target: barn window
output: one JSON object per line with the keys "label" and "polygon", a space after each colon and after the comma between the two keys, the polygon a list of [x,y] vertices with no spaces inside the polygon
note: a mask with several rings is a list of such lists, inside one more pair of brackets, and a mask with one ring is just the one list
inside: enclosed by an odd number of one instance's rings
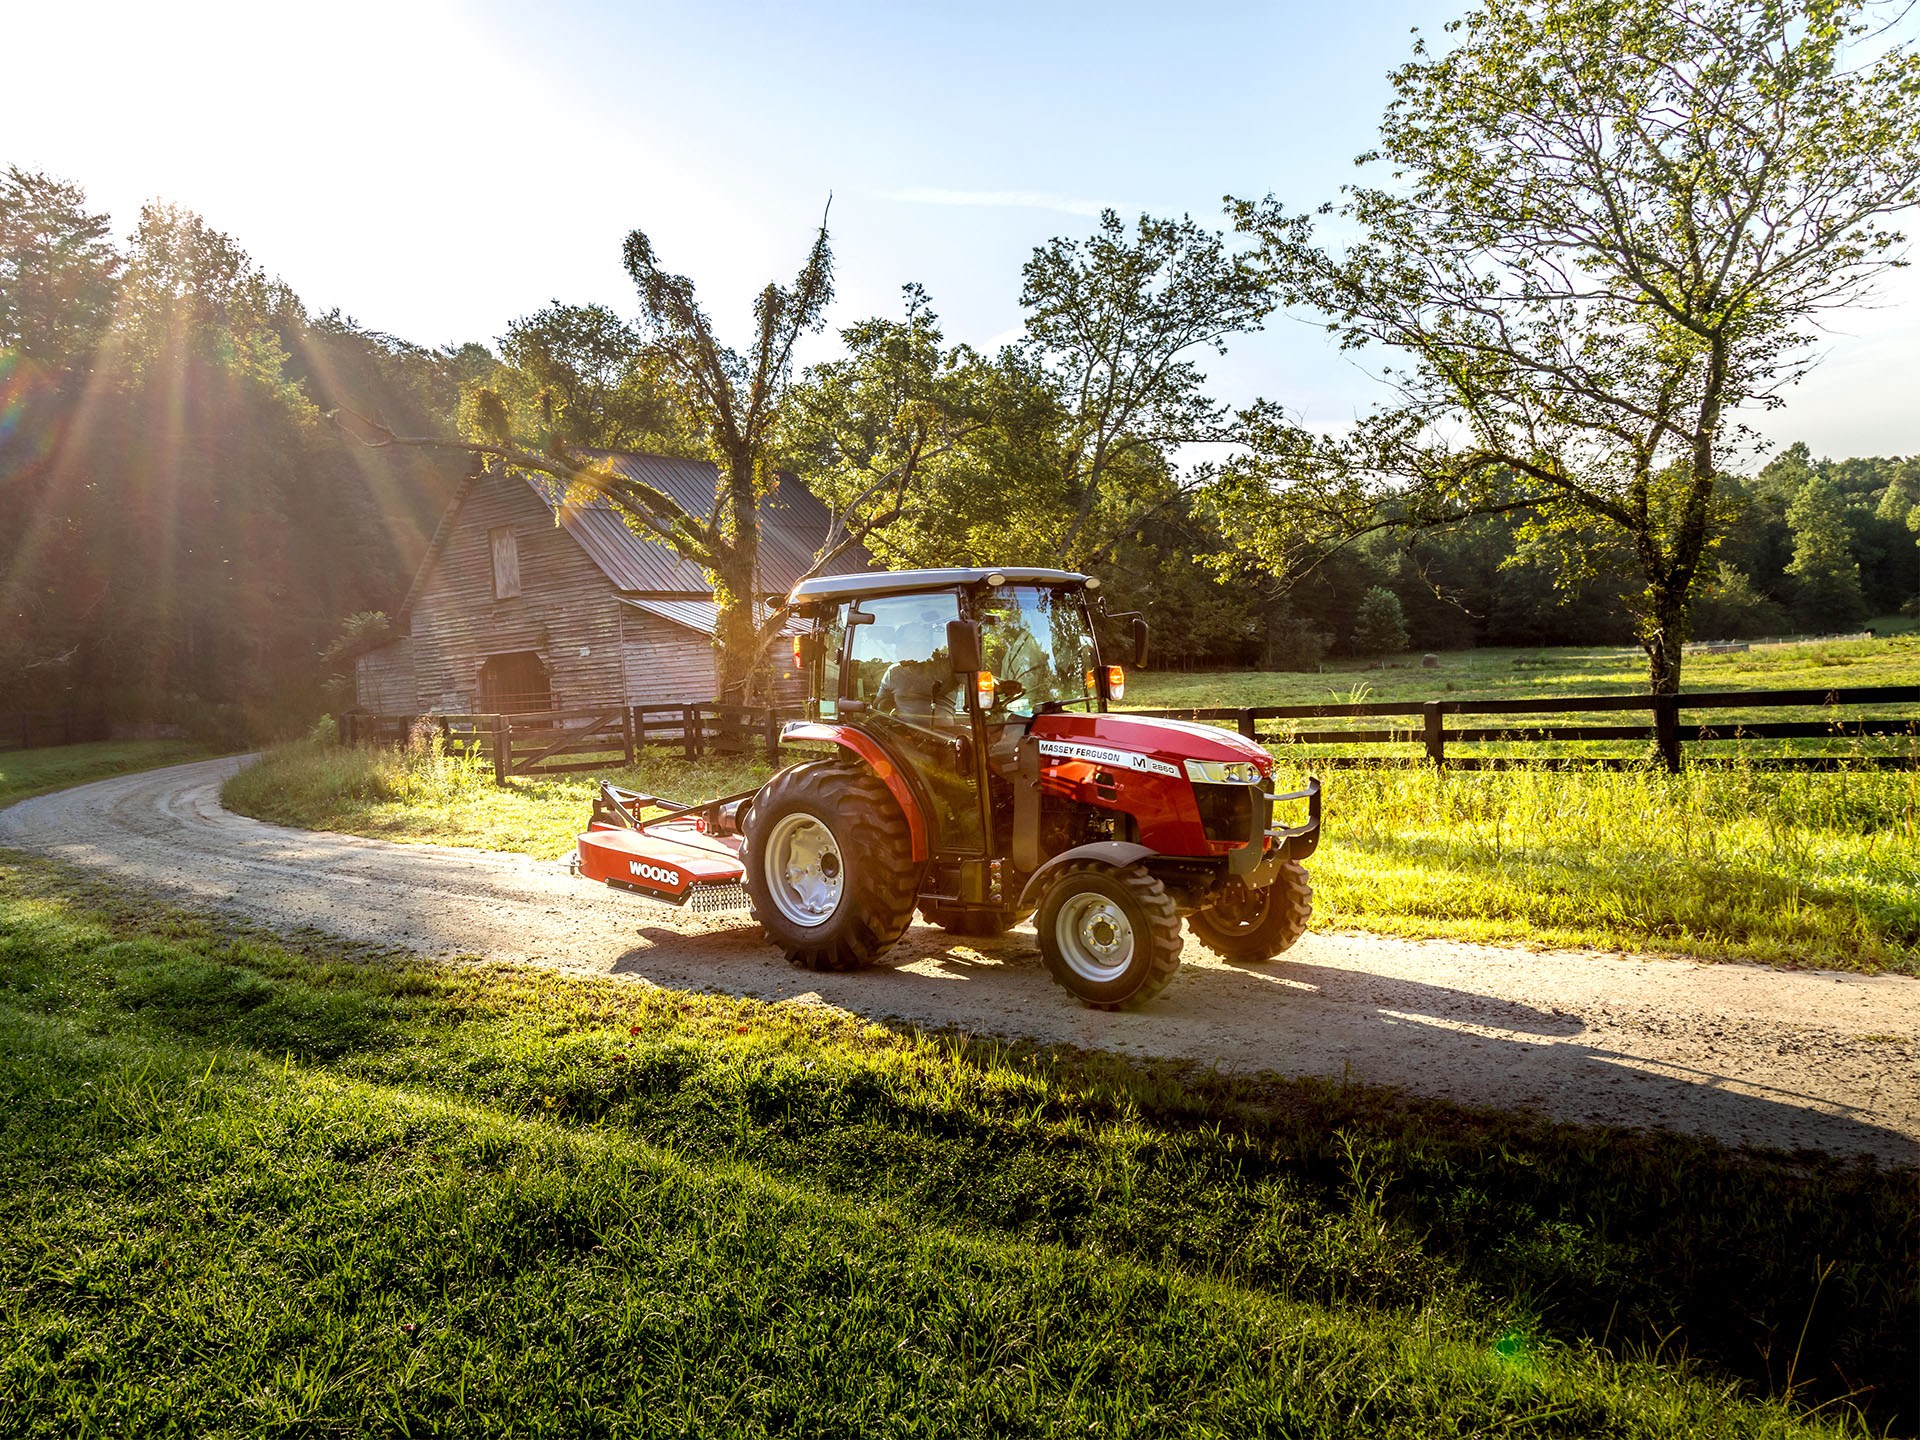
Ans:
{"label": "barn window", "polygon": [[553,710],[548,669],[536,653],[524,651],[493,655],[486,659],[480,670],[481,711],[488,714],[539,714]]}
{"label": "barn window", "polygon": [[519,560],[514,532],[510,527],[495,527],[488,532],[490,536],[495,599],[502,600],[520,596],[521,590]]}

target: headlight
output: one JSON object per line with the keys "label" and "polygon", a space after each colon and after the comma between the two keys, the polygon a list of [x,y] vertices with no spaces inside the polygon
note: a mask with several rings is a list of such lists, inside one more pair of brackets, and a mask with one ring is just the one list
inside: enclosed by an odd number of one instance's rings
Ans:
{"label": "headlight", "polygon": [[1188,779],[1196,783],[1233,784],[1258,784],[1263,778],[1255,763],[1247,761],[1222,762],[1188,759],[1183,762]]}

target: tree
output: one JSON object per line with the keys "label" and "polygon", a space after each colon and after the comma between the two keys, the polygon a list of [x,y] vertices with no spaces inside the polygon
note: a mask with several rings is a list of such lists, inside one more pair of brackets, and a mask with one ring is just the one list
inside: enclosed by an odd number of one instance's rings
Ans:
{"label": "tree", "polygon": [[812,366],[795,387],[781,441],[782,456],[805,471],[813,491],[834,508],[841,527],[862,527],[870,550],[902,566],[1039,563],[1058,556],[1057,537],[1046,522],[1058,513],[1056,440],[1060,417],[1049,383],[1025,350],[1011,345],[989,359],[963,343],[948,348],[925,289],[909,283],[903,319],[872,318],[841,330],[846,356]]}
{"label": "tree", "polygon": [[487,380],[508,402],[524,430],[548,429],[570,445],[662,452],[685,448],[687,441],[672,396],[661,382],[659,361],[648,349],[639,330],[603,305],[571,306],[556,301],[547,308],[513,322],[501,342],[503,365]]}
{"label": "tree", "polygon": [[1394,592],[1382,586],[1373,586],[1363,598],[1356,617],[1352,640],[1354,651],[1361,656],[1376,657],[1404,651],[1409,643],[1401,602]]}
{"label": "tree", "polygon": [[1824,476],[1816,475],[1809,479],[1788,508],[1787,519],[1793,542],[1793,555],[1786,571],[1795,583],[1794,606],[1797,621],[1807,630],[1847,627],[1859,621],[1866,612],[1860,585],[1860,568],[1850,549],[1849,534],[1837,488]]}
{"label": "tree", "polygon": [[1783,607],[1760,593],[1748,576],[1723,560],[1716,563],[1714,574],[1697,588],[1690,618],[1693,630],[1711,640],[1746,640],[1785,633],[1788,628],[1788,617]]}
{"label": "tree", "polygon": [[110,238],[111,217],[87,212],[84,191],[74,185],[10,166],[0,179],[0,351],[11,350],[57,373],[84,364],[112,321],[116,277],[122,261]]}
{"label": "tree", "polygon": [[[1205,377],[1187,355],[1200,347],[1224,354],[1229,336],[1259,328],[1275,302],[1249,260],[1227,250],[1223,238],[1184,217],[1177,221],[1142,216],[1131,239],[1115,211],[1106,210],[1097,233],[1083,242],[1057,239],[1036,250],[1023,269],[1022,304],[1028,309],[1027,334],[1032,347],[1052,368],[1067,427],[1060,446],[1060,477],[1070,517],[1056,551],[1069,564],[1099,552],[1106,537],[1091,534],[1088,527],[1122,463],[1150,451],[1154,469],[1166,449],[1179,444],[1236,440],[1238,433],[1227,407],[1204,393]],[[1111,529],[1124,530],[1133,517],[1124,514]]]}
{"label": "tree", "polygon": [[[1920,59],[1901,47],[1846,69],[1848,47],[1870,45],[1861,0],[1487,0],[1449,28],[1455,47],[1436,57],[1421,43],[1398,72],[1374,161],[1391,166],[1392,188],[1357,186],[1334,214],[1361,237],[1341,254],[1316,245],[1314,217],[1289,213],[1275,200],[1231,202],[1278,296],[1324,314],[1343,345],[1391,349],[1398,399],[1340,437],[1307,436],[1278,427],[1253,466],[1265,481],[1294,488],[1297,514],[1354,530],[1380,524],[1441,524],[1478,511],[1528,512],[1537,538],[1586,532],[1607,544],[1637,577],[1636,623],[1654,693],[1678,690],[1689,595],[1723,519],[1720,488],[1729,456],[1749,437],[1738,412],[1782,403],[1782,391],[1813,363],[1812,324],[1822,312],[1858,299],[1881,270],[1902,262],[1892,218],[1920,197]],[[1566,551],[1595,569],[1615,558],[1583,541]]]}
{"label": "tree", "polygon": [[[673,400],[695,451],[713,460],[717,482],[710,507],[696,514],[663,491],[577,450],[562,431],[558,407],[543,415],[541,428],[527,435],[503,395],[484,386],[470,395],[469,422],[477,439],[399,436],[389,427],[347,411],[345,422],[368,443],[454,449],[555,480],[564,504],[604,497],[634,531],[664,544],[702,568],[714,586],[719,699],[744,703],[762,677],[764,656],[785,620],[780,606],[760,607],[759,504],[778,482],[776,451],[791,374],[793,350],[800,336],[817,331],[832,294],[832,257],[824,221],[792,287],[769,283],[755,299],[753,342],[744,355],[720,342],[689,278],[665,271],[644,232],[630,231],[623,248],[624,265],[636,285],[650,334],[643,357]],[[845,527],[814,557],[813,574],[862,538],[862,526]]]}

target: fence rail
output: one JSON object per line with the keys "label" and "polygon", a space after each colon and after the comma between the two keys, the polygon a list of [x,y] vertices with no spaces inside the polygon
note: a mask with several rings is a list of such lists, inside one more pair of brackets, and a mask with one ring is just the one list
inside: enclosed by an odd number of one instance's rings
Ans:
{"label": "fence rail", "polygon": [[[1232,722],[1242,736],[1266,744],[1333,745],[1420,744],[1425,762],[1466,769],[1565,763],[1563,757],[1496,757],[1449,755],[1448,744],[1589,741],[1651,741],[1667,769],[1680,770],[1683,744],[1746,739],[1822,739],[1878,737],[1920,737],[1920,685],[1812,689],[1698,692],[1673,696],[1578,696],[1369,702],[1257,707],[1209,707],[1131,711],[1127,713],[1214,723]],[[1681,724],[1681,713],[1882,706],[1906,706],[1905,715],[1837,717],[1783,721],[1729,718],[1714,722]],[[1591,715],[1634,711],[1649,717],[1644,724],[1519,725],[1447,727],[1447,718],[1466,716]],[[1849,763],[1906,768],[1916,763],[1911,749],[1907,755],[1745,757],[1746,763],[1775,768],[1828,766],[1843,758]],[[1318,729],[1262,728],[1262,721],[1418,717],[1419,725],[1385,729]],[[1581,757],[1582,764],[1615,765],[1639,763],[1619,757]]]}
{"label": "fence rail", "polygon": [[[1252,707],[1210,707],[1134,710],[1127,714],[1230,724],[1247,738],[1269,745],[1341,746],[1420,745],[1416,760],[1464,770],[1567,763],[1567,757],[1461,755],[1450,747],[1490,743],[1649,742],[1668,770],[1679,771],[1684,745],[1733,740],[1920,738],[1920,685],[1814,689],[1700,692],[1675,696],[1580,696],[1392,701]],[[707,754],[744,755],[758,751],[777,759],[781,724],[794,714],[775,708],[700,703],[588,709],[532,715],[446,714],[412,717],[345,714],[338,719],[342,741],[351,744],[401,743],[416,726],[428,725],[450,745],[490,757],[498,778],[582,772],[632,764],[640,747],[669,743],[690,759]],[[1742,762],[1769,768],[1820,767],[1839,763],[1912,768],[1919,746],[1904,753],[1848,756],[1747,755]],[[1877,707],[1904,708],[1905,713],[1784,720],[1732,716],[1681,723],[1683,714]],[[1404,718],[1408,724],[1383,728],[1295,728],[1270,722]],[[1459,717],[1581,716],[1575,723],[1447,725]],[[1581,755],[1577,763],[1600,766],[1638,764],[1639,759]],[[1645,715],[1644,723],[1594,723],[1585,716]],[[1317,764],[1342,757],[1314,756]]]}
{"label": "fence rail", "polygon": [[770,760],[777,757],[781,724],[795,715],[775,708],[696,703],[666,706],[610,707],[516,715],[439,713],[420,716],[384,716],[350,712],[335,717],[340,740],[349,745],[398,745],[423,726],[453,749],[483,756],[493,762],[496,779],[585,772],[633,765],[639,748],[670,743],[690,759],[707,754],[743,755],[762,749]]}

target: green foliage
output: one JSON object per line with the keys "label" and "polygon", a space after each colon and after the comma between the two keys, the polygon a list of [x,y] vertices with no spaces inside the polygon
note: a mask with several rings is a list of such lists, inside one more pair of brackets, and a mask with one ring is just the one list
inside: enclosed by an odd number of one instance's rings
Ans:
{"label": "green foliage", "polygon": [[1392,591],[1377,585],[1369,590],[1362,601],[1356,619],[1352,642],[1355,653],[1365,656],[1379,656],[1402,652],[1407,648],[1408,634],[1400,601]]}
{"label": "green foliage", "polygon": [[115,281],[122,261],[112,242],[110,217],[87,212],[84,193],[75,185],[10,166],[0,180],[0,353],[9,350],[57,373],[85,365],[112,321]]}
{"label": "green foliage", "polygon": [[1857,622],[1866,612],[1857,562],[1853,558],[1836,488],[1823,477],[1813,476],[1803,485],[1788,508],[1786,517],[1793,544],[1793,556],[1785,571],[1795,583],[1794,603],[1797,617],[1808,630],[1845,628]]}
{"label": "green foliage", "polygon": [[1602,535],[1634,565],[1638,627],[1656,692],[1677,686],[1690,590],[1726,514],[1719,488],[1727,458],[1746,437],[1739,410],[1767,404],[1813,361],[1811,322],[1823,310],[1855,300],[1900,253],[1892,220],[1920,197],[1920,56],[1898,47],[1857,66],[1843,60],[1871,23],[1865,0],[1788,4],[1486,0],[1447,29],[1452,48],[1430,55],[1423,40],[1399,71],[1373,162],[1389,168],[1387,185],[1355,187],[1337,214],[1360,237],[1341,254],[1316,245],[1313,219],[1269,200],[1234,205],[1283,301],[1322,312],[1345,347],[1385,346],[1400,399],[1340,436],[1310,436],[1264,408],[1249,418],[1255,451],[1241,464],[1240,507],[1256,515],[1249,542],[1276,568],[1290,557],[1264,547],[1294,532],[1340,540],[1379,524],[1433,527],[1479,511],[1532,510],[1538,539],[1560,538],[1575,552]]}
{"label": "green foliage", "polygon": [[1691,1435],[1845,1434],[1902,1422],[1913,1357],[1911,1173],[1460,1110],[1348,1085],[1223,1077],[1199,1069],[889,1030],[809,1004],[761,1004],[502,966],[443,965],[317,945],[296,951],[17,862],[0,871],[0,1257],[14,1342],[0,1371],[0,1400],[20,1434],[267,1428],[296,1411],[315,1432],[570,1430],[592,1412],[618,1433],[895,1433],[902,1416],[934,1433]]}
{"label": "green foliage", "polygon": [[1102,552],[1101,527],[1088,528],[1104,501],[1119,509],[1104,527],[1108,535],[1133,525],[1142,506],[1110,495],[1110,473],[1130,458],[1148,473],[1163,471],[1171,446],[1237,440],[1240,433],[1225,405],[1209,397],[1189,352],[1204,348],[1224,355],[1230,336],[1259,329],[1276,302],[1247,258],[1228,250],[1222,237],[1183,217],[1178,221],[1141,216],[1131,238],[1115,211],[1106,210],[1096,234],[1083,241],[1056,239],[1036,250],[1022,270],[1027,341],[1046,363],[1065,424],[1058,442],[1071,518],[1060,541],[1060,555],[1070,565]]}
{"label": "green foliage", "polygon": [[1717,563],[1712,580],[1697,589],[1690,616],[1692,633],[1704,640],[1742,640],[1786,634],[1791,627],[1786,609],[1759,592],[1748,577],[1723,560]]}

